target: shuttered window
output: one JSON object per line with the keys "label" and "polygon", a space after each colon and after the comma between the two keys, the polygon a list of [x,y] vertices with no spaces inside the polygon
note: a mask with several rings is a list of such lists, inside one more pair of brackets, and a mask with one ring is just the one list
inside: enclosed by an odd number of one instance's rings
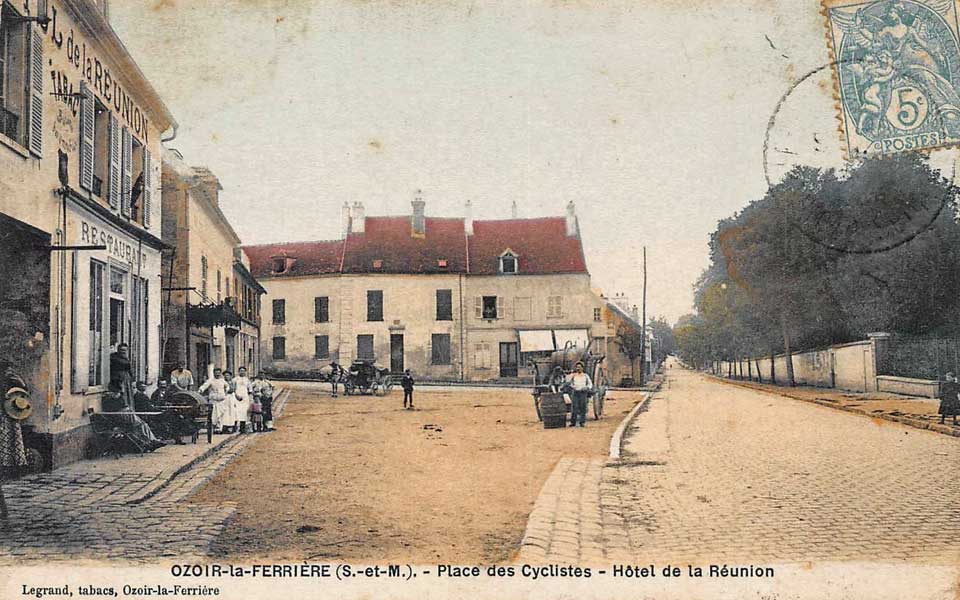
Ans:
{"label": "shuttered window", "polygon": [[129,218],[131,214],[132,182],[133,142],[132,136],[127,128],[123,126],[121,134],[121,208],[121,214]]}
{"label": "shuttered window", "polygon": [[325,359],[329,357],[329,337],[326,335],[317,335],[315,338],[315,358],[321,359]]}
{"label": "shuttered window", "polygon": [[119,123],[115,115],[111,112],[109,115],[108,126],[108,143],[109,147],[108,160],[108,197],[110,207],[114,210],[119,210],[121,195],[121,181],[122,177],[121,168],[121,131]]}
{"label": "shuttered window", "polygon": [[35,28],[29,28],[30,34],[29,87],[29,112],[30,118],[28,136],[28,146],[31,153],[38,158],[42,156],[43,103],[43,84],[44,76],[43,53],[43,37]]}
{"label": "shuttered window", "polygon": [[273,323],[276,324],[285,324],[285,299],[275,299],[272,301]]}
{"label": "shuttered window", "polygon": [[451,350],[450,345],[451,339],[449,334],[432,334],[431,345],[431,363],[434,365],[447,365],[451,364]]}
{"label": "shuttered window", "polygon": [[79,167],[79,182],[81,188],[93,192],[94,166],[95,108],[95,99],[93,93],[83,80],[80,86],[81,97],[80,102],[80,138]]}
{"label": "shuttered window", "polygon": [[329,321],[329,297],[315,297],[315,322],[324,323]]}
{"label": "shuttered window", "polygon": [[474,365],[476,369],[487,369],[491,368],[490,343],[476,343],[474,346]]}
{"label": "shuttered window", "polygon": [[452,290],[448,289],[440,289],[436,291],[436,320],[441,321],[453,321],[452,306]]}
{"label": "shuttered window", "polygon": [[477,307],[477,314],[478,318],[487,319],[497,319],[500,315],[500,306],[502,303],[498,297],[494,296],[484,296],[478,298]]}
{"label": "shuttered window", "polygon": [[[151,225],[152,207],[152,169],[151,156],[145,145],[143,148],[143,171],[142,175],[143,179],[143,226],[149,229]],[[229,288],[227,294],[229,297]]]}
{"label": "shuttered window", "polygon": [[367,321],[383,321],[383,294],[382,290],[367,290]]}
{"label": "shuttered window", "polygon": [[285,337],[273,337],[272,342],[272,358],[276,360],[281,360],[286,358],[285,345]]}
{"label": "shuttered window", "polygon": [[559,318],[563,316],[562,305],[562,296],[548,296],[547,318]]}
{"label": "shuttered window", "polygon": [[375,360],[374,351],[374,335],[357,335],[357,357],[360,359],[371,360]]}

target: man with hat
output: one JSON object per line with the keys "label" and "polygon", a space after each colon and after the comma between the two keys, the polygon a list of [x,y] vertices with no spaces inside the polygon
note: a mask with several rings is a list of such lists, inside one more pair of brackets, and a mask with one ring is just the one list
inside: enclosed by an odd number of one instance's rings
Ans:
{"label": "man with hat", "polygon": [[585,427],[586,415],[588,399],[593,387],[593,383],[590,377],[584,371],[584,364],[578,361],[575,366],[574,372],[568,375],[566,383],[571,392],[571,414],[570,427],[578,426]]}

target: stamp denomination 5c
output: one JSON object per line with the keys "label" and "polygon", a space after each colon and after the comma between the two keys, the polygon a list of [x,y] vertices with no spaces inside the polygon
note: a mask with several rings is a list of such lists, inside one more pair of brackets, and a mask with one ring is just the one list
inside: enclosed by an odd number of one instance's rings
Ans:
{"label": "stamp denomination 5c", "polygon": [[957,0],[822,0],[827,22],[827,38],[833,52],[842,137],[848,157],[894,153],[960,144],[960,21]]}

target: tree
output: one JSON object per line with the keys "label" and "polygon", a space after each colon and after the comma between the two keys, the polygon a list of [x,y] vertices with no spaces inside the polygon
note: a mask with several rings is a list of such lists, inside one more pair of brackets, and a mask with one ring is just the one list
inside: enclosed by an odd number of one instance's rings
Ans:
{"label": "tree", "polygon": [[644,346],[644,334],[640,328],[622,325],[618,327],[614,341],[627,356],[630,361],[631,375],[631,379],[635,382],[637,381],[635,369],[636,359],[642,357]]}

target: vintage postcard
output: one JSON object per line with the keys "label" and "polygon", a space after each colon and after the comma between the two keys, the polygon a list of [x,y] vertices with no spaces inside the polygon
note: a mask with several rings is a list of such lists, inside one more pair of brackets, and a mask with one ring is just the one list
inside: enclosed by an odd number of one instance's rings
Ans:
{"label": "vintage postcard", "polygon": [[960,3],[954,0],[520,0],[1,0],[0,5],[0,599],[16,600],[197,598],[581,599],[936,600],[960,598],[960,186]]}

